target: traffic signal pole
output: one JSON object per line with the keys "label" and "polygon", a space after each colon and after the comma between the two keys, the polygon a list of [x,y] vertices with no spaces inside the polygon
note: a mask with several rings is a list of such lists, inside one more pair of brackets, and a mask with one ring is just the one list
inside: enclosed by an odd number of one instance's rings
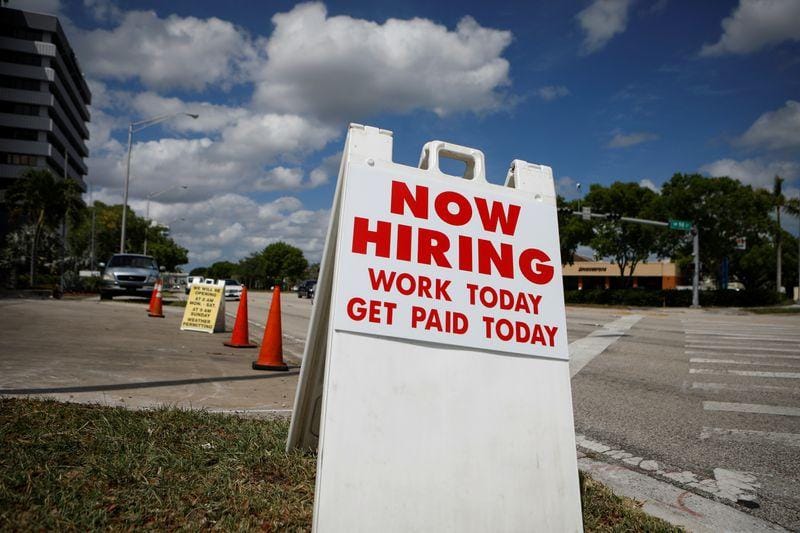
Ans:
{"label": "traffic signal pole", "polygon": [[692,288],[692,308],[699,308],[699,274],[700,270],[699,241],[699,232],[696,225],[692,224],[691,228],[678,226],[674,223],[682,223],[688,226],[688,223],[680,221],[667,222],[636,218],[603,213],[592,213],[585,208],[580,211],[570,211],[574,216],[581,216],[585,221],[594,218],[606,220],[617,220],[625,222],[677,229],[690,229],[693,236],[693,252],[694,268]]}

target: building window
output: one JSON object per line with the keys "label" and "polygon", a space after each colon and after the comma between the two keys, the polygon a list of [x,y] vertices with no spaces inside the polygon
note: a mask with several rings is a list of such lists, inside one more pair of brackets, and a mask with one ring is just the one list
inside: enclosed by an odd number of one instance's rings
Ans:
{"label": "building window", "polygon": [[0,164],[27,166],[37,166],[37,157],[32,155],[0,152]]}
{"label": "building window", "polygon": [[38,131],[29,129],[6,127],[0,127],[0,138],[8,139],[32,141],[38,141]]}
{"label": "building window", "polygon": [[0,87],[32,91],[40,91],[41,87],[41,82],[38,80],[7,76],[0,76]]}
{"label": "building window", "polygon": [[42,60],[41,56],[8,50],[0,50],[0,61],[10,63],[34,66],[42,66]]}
{"label": "building window", "polygon": [[5,101],[0,101],[0,113],[36,116],[39,116],[39,106],[20,103]]}

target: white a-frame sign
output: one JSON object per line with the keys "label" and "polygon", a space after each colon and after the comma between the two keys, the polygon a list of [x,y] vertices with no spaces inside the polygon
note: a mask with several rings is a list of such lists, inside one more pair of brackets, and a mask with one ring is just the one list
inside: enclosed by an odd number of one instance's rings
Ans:
{"label": "white a-frame sign", "polygon": [[[550,167],[513,160],[504,186],[487,183],[481,151],[435,140],[424,145],[419,169],[392,162],[392,135],[389,131],[352,124],[347,134],[287,446],[319,450],[313,525],[316,531],[582,531],[568,361],[568,350],[554,184]],[[467,164],[463,179],[440,172],[439,158],[457,159]]]}

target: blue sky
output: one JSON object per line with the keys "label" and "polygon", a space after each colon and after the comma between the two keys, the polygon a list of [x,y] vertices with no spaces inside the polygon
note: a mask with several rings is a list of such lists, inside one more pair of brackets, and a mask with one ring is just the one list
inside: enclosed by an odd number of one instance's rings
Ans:
{"label": "blue sky", "polygon": [[200,112],[199,120],[179,119],[138,133],[134,154],[131,206],[143,213],[146,195],[176,184],[188,184],[158,197],[151,205],[151,217],[171,225],[173,238],[190,249],[192,265],[237,259],[278,239],[299,245],[311,260],[319,259],[335,180],[336,162],[348,121],[366,123],[395,131],[395,161],[416,165],[423,142],[437,138],[482,149],[486,153],[489,180],[501,183],[510,160],[517,158],[552,166],[560,192],[574,198],[576,184],[634,181],[656,188],[677,171],[731,176],[755,186],[768,187],[776,172],[787,178],[788,194],[800,194],[800,5],[796,0],[742,0],[703,2],[668,0],[605,0],[565,2],[334,2],[298,4],[290,2],[139,2],[30,0],[24,5],[60,14],[94,93],[89,180],[98,199],[120,203],[127,122],[166,112]]}

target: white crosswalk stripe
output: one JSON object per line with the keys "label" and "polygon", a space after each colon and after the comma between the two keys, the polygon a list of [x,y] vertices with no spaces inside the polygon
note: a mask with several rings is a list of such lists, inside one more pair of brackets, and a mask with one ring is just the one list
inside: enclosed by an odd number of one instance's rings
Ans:
{"label": "white crosswalk stripe", "polygon": [[794,327],[796,322],[773,320],[743,316],[716,320],[683,320],[686,359],[691,377],[689,390],[697,396],[707,422],[698,435],[699,440],[722,444],[727,443],[740,445],[773,446],[783,449],[800,447],[800,433],[796,432],[797,423],[790,420],[800,417],[800,343],[800,328]]}

